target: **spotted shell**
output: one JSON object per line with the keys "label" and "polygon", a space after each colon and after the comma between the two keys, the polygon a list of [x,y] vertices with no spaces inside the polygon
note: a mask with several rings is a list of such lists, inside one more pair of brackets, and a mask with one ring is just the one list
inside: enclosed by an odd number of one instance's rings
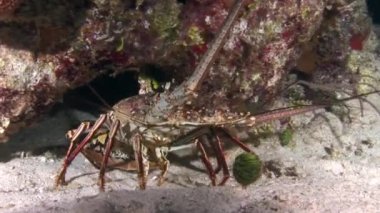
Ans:
{"label": "spotted shell", "polygon": [[0,0],[0,16],[12,14],[13,13],[15,9],[17,9],[19,5],[23,0]]}

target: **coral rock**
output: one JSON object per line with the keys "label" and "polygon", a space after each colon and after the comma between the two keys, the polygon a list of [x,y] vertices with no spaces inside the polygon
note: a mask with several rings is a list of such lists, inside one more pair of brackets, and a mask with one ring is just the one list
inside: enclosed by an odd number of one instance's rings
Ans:
{"label": "coral rock", "polygon": [[[17,18],[8,22],[0,22],[0,139],[4,140],[18,129],[34,121],[36,117],[46,110],[68,90],[82,85],[105,73],[114,74],[149,65],[161,68],[174,80],[173,88],[187,78],[192,72],[226,17],[232,1],[226,0],[192,0],[186,1],[164,0],[160,1],[82,0],[52,0],[48,1],[36,0],[22,1],[0,0],[0,14],[9,14],[15,11]],[[325,56],[318,55],[310,69],[334,66],[333,61],[343,62],[352,48],[361,47],[363,39],[350,40],[363,31],[351,24],[361,26],[356,21],[346,22],[357,17],[348,2],[335,0],[324,1],[318,0],[273,0],[263,1],[247,0],[241,16],[237,21],[219,56],[198,95],[197,102],[191,106],[197,110],[204,107],[212,111],[219,110],[246,111],[272,101],[289,71],[297,65],[297,61],[306,45],[312,44],[310,50]],[[341,37],[345,42],[336,45]],[[328,72],[319,75],[326,76]]]}
{"label": "coral rock", "polygon": [[19,6],[23,1],[24,0],[0,0],[0,17],[4,17],[9,15],[13,13]]}

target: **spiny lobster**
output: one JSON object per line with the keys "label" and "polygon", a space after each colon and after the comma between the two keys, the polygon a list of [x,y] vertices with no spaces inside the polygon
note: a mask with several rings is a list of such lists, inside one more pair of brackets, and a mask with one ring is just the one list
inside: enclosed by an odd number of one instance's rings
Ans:
{"label": "spiny lobster", "polygon": [[[70,141],[70,145],[55,183],[58,186],[65,183],[65,175],[68,167],[77,155],[81,152],[96,166],[100,168],[98,184],[102,192],[105,184],[104,176],[107,167],[112,163],[112,168],[117,168],[125,170],[138,170],[139,187],[145,190],[148,172],[150,167],[160,168],[161,172],[158,184],[163,184],[170,163],[165,156],[172,146],[178,146],[195,142],[208,173],[213,186],[217,185],[216,176],[222,169],[223,177],[218,185],[224,185],[230,176],[221,141],[219,136],[224,135],[231,141],[247,152],[254,152],[248,147],[230,134],[227,127],[232,126],[253,126],[266,122],[288,117],[322,108],[324,105],[303,106],[277,110],[253,116],[248,113],[240,114],[231,118],[220,115],[219,117],[204,119],[200,121],[173,120],[169,119],[171,114],[175,113],[176,109],[195,99],[198,89],[205,78],[229,31],[243,4],[244,0],[236,0],[229,13],[228,17],[209,48],[204,55],[190,78],[171,91],[167,91],[160,94],[146,94],[125,99],[114,105],[111,111],[106,114],[102,114],[94,123],[84,122],[76,129],[68,131],[67,136]],[[128,159],[134,159],[135,165],[131,164],[118,165],[112,160],[117,150]],[[212,147],[216,154],[217,168],[213,168],[205,149],[206,143]],[[96,146],[100,146],[103,152],[95,151]],[[215,140],[208,140],[211,136]]]}

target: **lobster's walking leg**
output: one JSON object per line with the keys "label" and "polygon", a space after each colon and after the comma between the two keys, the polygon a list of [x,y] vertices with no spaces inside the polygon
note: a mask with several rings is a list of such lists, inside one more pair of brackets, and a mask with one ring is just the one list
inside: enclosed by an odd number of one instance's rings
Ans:
{"label": "lobster's walking leg", "polygon": [[214,153],[217,160],[217,166],[214,170],[214,173],[217,174],[219,173],[222,168],[221,163],[222,165],[222,160],[218,154],[217,153],[218,151],[213,141],[213,136],[210,128],[208,128],[206,133],[205,134],[201,136],[202,140],[208,143],[213,150]]}
{"label": "lobster's walking leg", "polygon": [[[229,178],[230,178],[230,174],[225,155],[223,147],[222,142],[218,134],[219,133],[221,132],[225,134],[232,142],[236,144],[245,151],[248,152],[253,152],[249,147],[236,138],[231,135],[226,129],[222,128],[216,128],[210,127],[212,128],[208,128],[207,132],[204,132],[204,135],[201,136],[202,139],[208,142],[214,151],[217,161],[217,166],[214,171],[215,175],[219,173],[222,168],[223,172],[223,177],[221,181],[218,185],[224,185]],[[206,137],[209,136],[210,138]]]}
{"label": "lobster's walking leg", "polygon": [[237,138],[232,136],[226,129],[222,128],[216,128],[216,130],[223,132],[230,140],[231,138],[231,141],[237,145],[245,151],[250,153],[254,153],[253,152],[247,145],[243,143]]}
{"label": "lobster's walking leg", "polygon": [[226,181],[230,178],[230,174],[228,168],[228,167],[225,156],[221,141],[219,137],[216,132],[212,130],[212,132],[216,139],[216,143],[215,145],[217,158],[220,159],[218,162],[223,170],[223,178],[219,185],[224,185]]}
{"label": "lobster's walking leg", "polygon": [[198,148],[201,153],[201,158],[209,174],[210,179],[213,187],[214,186],[216,185],[216,176],[211,163],[205,150],[204,145],[202,140],[196,139],[196,141],[195,142]]}
{"label": "lobster's walking leg", "polygon": [[60,185],[64,185],[65,183],[65,176],[67,168],[78,154],[88,142],[90,142],[96,132],[106,120],[106,115],[102,114],[92,127],[87,135],[78,145],[74,150],[75,141],[86,129],[86,124],[80,125],[73,135],[69,149],[65,157],[65,159],[61,169],[56,179],[55,184],[57,188]]}
{"label": "lobster's walking leg", "polygon": [[161,171],[161,172],[158,182],[158,186],[161,186],[165,181],[165,177],[167,173],[170,162],[164,157],[163,156],[160,160],[159,165],[158,165]]}
{"label": "lobster's walking leg", "polygon": [[138,176],[140,189],[145,189],[146,187],[147,168],[149,171],[149,166],[145,161],[144,163],[143,149],[143,145],[141,142],[141,135],[137,134],[135,135],[134,135],[132,139],[134,148],[135,158],[138,169]]}
{"label": "lobster's walking leg", "polygon": [[65,179],[64,177],[68,166],[67,161],[68,158],[71,154],[72,153],[74,148],[75,142],[81,134],[85,131],[89,129],[90,123],[88,122],[84,122],[80,124],[80,125],[77,129],[68,131],[67,134],[67,138],[71,139],[70,140],[70,145],[68,150],[65,156],[65,159],[61,169],[59,175],[58,175],[55,183],[56,187],[61,184],[65,184]]}
{"label": "lobster's walking leg", "polygon": [[111,129],[107,140],[105,152],[103,156],[102,162],[99,173],[98,182],[99,187],[100,191],[104,191],[104,179],[105,171],[107,167],[109,157],[113,146],[116,133],[120,126],[120,122],[121,121],[117,120],[116,121],[112,123]]}

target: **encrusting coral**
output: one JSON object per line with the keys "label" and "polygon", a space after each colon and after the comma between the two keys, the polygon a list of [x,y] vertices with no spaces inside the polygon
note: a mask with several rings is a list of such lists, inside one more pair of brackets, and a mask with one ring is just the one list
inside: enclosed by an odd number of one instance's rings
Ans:
{"label": "encrusting coral", "polygon": [[[102,74],[116,74],[149,65],[159,67],[173,79],[172,89],[189,76],[212,40],[227,14],[231,1],[225,0],[191,0],[185,1],[165,0],[161,1],[149,0],[132,1],[110,0],[36,0],[22,1],[0,0],[0,16],[7,15],[7,19],[0,22],[0,140],[4,141],[13,133],[32,122],[43,112],[49,109],[68,90],[85,84]],[[365,7],[364,1],[337,0],[282,0],[270,0],[266,1],[246,0],[245,10],[231,31],[230,35],[200,91],[196,102],[188,106],[196,110],[203,108],[227,111],[244,111],[259,107],[272,101],[290,70],[296,67],[302,71],[308,71],[297,59],[305,57],[317,64],[309,66],[311,70],[317,70],[339,64],[335,61],[344,62],[352,49],[359,50],[370,30],[362,25],[365,16],[363,10],[356,9]],[[330,45],[331,37],[344,41],[338,45]],[[340,69],[339,75],[347,71]],[[308,49],[311,54],[304,56]]]}

